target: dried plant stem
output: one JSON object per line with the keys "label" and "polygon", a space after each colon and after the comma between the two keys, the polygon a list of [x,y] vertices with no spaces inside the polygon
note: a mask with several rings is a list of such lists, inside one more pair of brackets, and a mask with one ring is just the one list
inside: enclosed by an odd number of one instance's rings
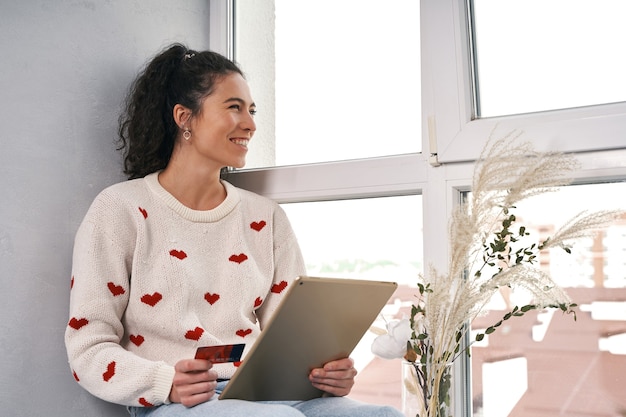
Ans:
{"label": "dried plant stem", "polygon": [[418,381],[428,412],[427,417],[440,417],[441,392],[446,393],[450,387],[446,372],[453,361],[463,352],[462,347],[471,323],[481,314],[493,295],[503,287],[523,288],[533,296],[529,305],[515,306],[498,321],[477,336],[476,341],[495,331],[505,320],[520,316],[533,309],[557,308],[570,314],[576,306],[549,275],[534,265],[540,251],[553,247],[560,247],[569,252],[569,241],[591,235],[621,215],[624,211],[602,211],[598,213],[581,213],[567,222],[551,237],[542,242],[528,242],[526,228],[519,224],[513,212],[519,202],[533,196],[554,191],[556,187],[567,184],[569,175],[579,166],[572,156],[559,153],[539,153],[534,151],[529,143],[520,143],[521,132],[513,131],[498,140],[491,137],[477,162],[473,180],[471,201],[454,210],[449,223],[450,257],[447,274],[441,273],[433,267],[429,268],[418,285],[420,292],[418,302],[413,305],[410,322],[413,331],[406,358],[414,362]]}

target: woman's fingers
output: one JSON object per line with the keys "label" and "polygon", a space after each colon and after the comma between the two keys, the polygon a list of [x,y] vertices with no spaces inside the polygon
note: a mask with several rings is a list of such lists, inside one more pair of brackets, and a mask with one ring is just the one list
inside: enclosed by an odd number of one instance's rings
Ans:
{"label": "woman's fingers", "polygon": [[196,359],[186,359],[178,362],[175,366],[175,374],[170,394],[170,401],[180,403],[188,407],[196,405],[209,400],[214,395],[217,384],[217,373],[211,369],[212,365],[209,361]]}
{"label": "woman's fingers", "polygon": [[353,360],[349,358],[345,358],[325,364],[323,368],[319,368],[312,370],[309,378],[313,386],[329,394],[336,396],[344,396],[349,394],[354,384],[354,379],[357,374]]}

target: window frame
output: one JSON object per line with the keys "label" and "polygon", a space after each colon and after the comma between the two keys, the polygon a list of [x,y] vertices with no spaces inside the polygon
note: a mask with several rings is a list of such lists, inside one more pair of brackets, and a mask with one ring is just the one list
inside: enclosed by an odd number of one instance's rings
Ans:
{"label": "window frame", "polygon": [[523,131],[538,151],[582,152],[613,149],[626,149],[626,102],[498,117],[478,119],[474,118],[473,67],[471,56],[471,31],[467,24],[471,0],[421,0],[422,46],[422,71],[423,117],[436,118],[436,149],[430,151],[437,154],[439,162],[455,162],[476,160],[493,130],[506,132],[514,129]]}
{"label": "window frame", "polygon": [[[418,194],[422,195],[423,213],[424,265],[431,265],[441,271],[446,270],[449,251],[447,237],[448,219],[453,209],[460,203],[463,192],[471,189],[473,165],[492,132],[507,132],[513,129],[525,132],[524,139],[530,141],[538,151],[574,152],[582,165],[574,174],[573,183],[588,183],[626,180],[626,102],[580,108],[483,119],[475,119],[473,115],[473,86],[470,55],[471,34],[466,24],[470,0],[421,0],[422,124],[422,153],[356,160],[233,171],[227,179],[232,183],[283,203]],[[210,0],[210,48],[233,59],[236,46],[234,38],[234,0]],[[464,358],[455,362],[454,395],[456,416],[472,416],[471,381],[465,376],[470,375],[470,361]],[[382,0],[379,7],[389,7]]]}

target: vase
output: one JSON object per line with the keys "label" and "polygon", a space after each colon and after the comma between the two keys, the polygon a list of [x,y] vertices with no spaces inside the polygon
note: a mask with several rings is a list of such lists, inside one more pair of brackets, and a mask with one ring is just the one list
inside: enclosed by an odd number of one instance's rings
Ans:
{"label": "vase", "polygon": [[[407,417],[452,417],[451,391],[452,385],[451,376],[451,364],[442,365],[440,382],[436,384],[433,377],[429,378],[426,370],[426,366],[421,364],[407,361],[402,361],[402,412]],[[435,389],[435,384],[437,387],[438,395],[432,394]]]}

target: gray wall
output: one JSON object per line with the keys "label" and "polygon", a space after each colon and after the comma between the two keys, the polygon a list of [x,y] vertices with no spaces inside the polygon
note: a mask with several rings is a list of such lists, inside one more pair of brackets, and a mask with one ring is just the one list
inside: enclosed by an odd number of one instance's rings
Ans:
{"label": "gray wall", "polygon": [[209,48],[209,0],[55,0],[0,0],[0,313],[0,416],[128,416],[123,407],[110,405],[93,397],[76,384],[68,367],[63,338],[67,321],[72,248],[74,234],[91,201],[103,187],[123,179],[120,159],[114,148],[118,111],[127,86],[138,70],[149,57],[172,41],[181,41],[196,49]]}

